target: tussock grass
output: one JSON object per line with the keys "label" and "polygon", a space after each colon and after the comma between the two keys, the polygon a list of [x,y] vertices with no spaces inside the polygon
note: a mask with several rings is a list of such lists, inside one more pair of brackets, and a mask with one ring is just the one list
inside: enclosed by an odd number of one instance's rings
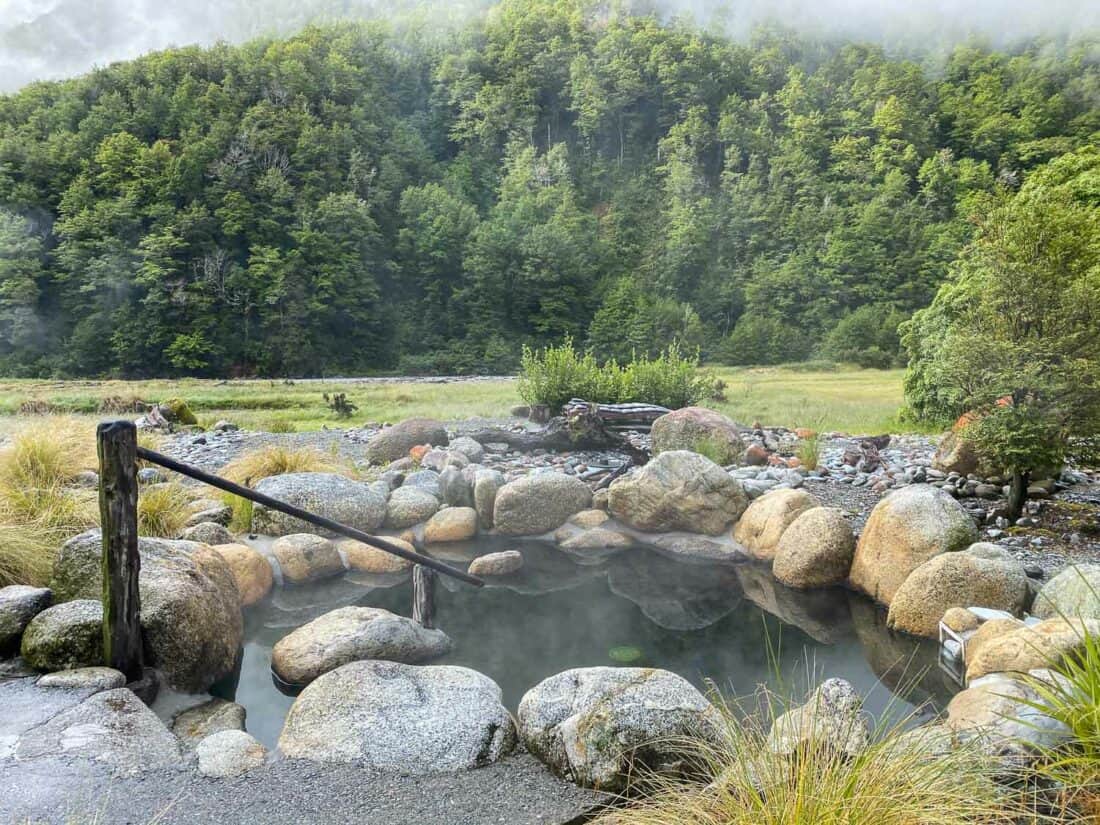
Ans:
{"label": "tussock grass", "polygon": [[224,467],[221,473],[225,478],[249,486],[266,477],[283,474],[305,472],[329,472],[352,476],[356,474],[353,467],[333,456],[312,448],[295,448],[278,445],[271,445],[243,454]]}
{"label": "tussock grass", "polygon": [[911,734],[897,739],[905,720],[876,731],[872,743],[856,757],[846,757],[837,749],[810,739],[790,755],[778,755],[769,750],[767,733],[774,717],[770,711],[746,716],[738,709],[725,707],[726,741],[719,747],[693,742],[683,744],[690,749],[691,780],[642,775],[639,786],[645,795],[605,814],[595,821],[601,825],[1005,825],[1029,818],[1021,799],[993,781],[998,768],[974,748],[963,746],[945,755],[930,756],[925,742]]}
{"label": "tussock grass", "polygon": [[152,486],[141,490],[138,499],[138,533],[142,536],[177,538],[190,515],[188,507],[193,497],[189,490],[179,483],[170,482]]}
{"label": "tussock grass", "polygon": [[98,523],[98,511],[95,491],[70,486],[80,472],[96,466],[94,439],[84,422],[59,418],[21,428],[0,452],[0,586],[16,583],[44,584],[48,581],[57,549],[69,537]]}

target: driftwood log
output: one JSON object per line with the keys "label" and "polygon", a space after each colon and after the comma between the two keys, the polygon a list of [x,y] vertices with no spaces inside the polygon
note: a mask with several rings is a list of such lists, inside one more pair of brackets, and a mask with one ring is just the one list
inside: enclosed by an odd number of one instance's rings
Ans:
{"label": "driftwood log", "polygon": [[541,430],[517,432],[501,428],[487,428],[471,433],[470,437],[483,444],[502,443],[514,449],[529,452],[539,449],[555,452],[579,450],[611,450],[627,454],[635,465],[643,465],[649,461],[649,452],[636,446],[624,436],[607,426],[593,404],[583,408],[573,408],[569,414],[552,418]]}
{"label": "driftwood log", "polygon": [[657,405],[641,403],[597,404],[574,398],[562,407],[562,413],[566,416],[580,412],[591,412],[598,416],[605,424],[617,429],[649,429],[656,419],[669,413],[670,409]]}

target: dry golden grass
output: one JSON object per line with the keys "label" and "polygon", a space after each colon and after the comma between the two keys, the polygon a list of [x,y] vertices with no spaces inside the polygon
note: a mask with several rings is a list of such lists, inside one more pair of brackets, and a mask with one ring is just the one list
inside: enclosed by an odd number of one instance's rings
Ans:
{"label": "dry golden grass", "polygon": [[775,754],[767,747],[771,716],[761,722],[758,716],[746,716],[726,710],[726,742],[721,748],[685,741],[692,780],[642,775],[638,786],[645,794],[597,818],[598,825],[1002,825],[1037,821],[1020,795],[996,783],[997,766],[972,747],[961,747],[945,755],[930,756],[925,746],[910,737],[897,738],[901,725],[876,732],[872,743],[856,757],[845,757],[837,748],[806,743],[789,756]]}
{"label": "dry golden grass", "polygon": [[223,468],[221,475],[230,480],[250,486],[264,478],[275,475],[304,472],[331,472],[351,476],[356,475],[354,467],[336,457],[312,448],[295,448],[273,445],[246,453],[235,459]]}
{"label": "dry golden grass", "polygon": [[177,483],[163,483],[142,490],[138,498],[138,531],[141,536],[176,538],[184,527],[190,515],[188,507],[193,497],[187,488]]}
{"label": "dry golden grass", "polygon": [[48,423],[34,424],[20,429],[0,452],[0,585],[15,583],[43,584],[48,581],[57,549],[69,537],[96,524],[98,515],[95,491],[70,486],[80,472],[96,466],[94,440],[86,423],[71,419],[51,419]]}

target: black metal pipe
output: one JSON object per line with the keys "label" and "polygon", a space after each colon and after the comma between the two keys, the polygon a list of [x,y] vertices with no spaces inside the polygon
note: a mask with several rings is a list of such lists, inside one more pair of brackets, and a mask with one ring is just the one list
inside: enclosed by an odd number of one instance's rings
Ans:
{"label": "black metal pipe", "polygon": [[239,484],[227,480],[138,445],[137,450],[138,457],[206,484],[260,504],[332,532],[364,543],[383,551],[435,570],[443,574],[479,587],[485,583],[479,578],[468,574],[430,557],[409,551],[386,540],[278,500]]}

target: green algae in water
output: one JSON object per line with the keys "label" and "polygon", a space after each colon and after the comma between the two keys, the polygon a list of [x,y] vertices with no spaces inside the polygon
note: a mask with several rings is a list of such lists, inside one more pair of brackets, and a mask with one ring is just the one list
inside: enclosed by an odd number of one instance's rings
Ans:
{"label": "green algae in water", "polygon": [[640,648],[634,646],[626,645],[611,648],[608,652],[608,657],[613,661],[619,664],[629,664],[638,662],[643,658],[643,654]]}

